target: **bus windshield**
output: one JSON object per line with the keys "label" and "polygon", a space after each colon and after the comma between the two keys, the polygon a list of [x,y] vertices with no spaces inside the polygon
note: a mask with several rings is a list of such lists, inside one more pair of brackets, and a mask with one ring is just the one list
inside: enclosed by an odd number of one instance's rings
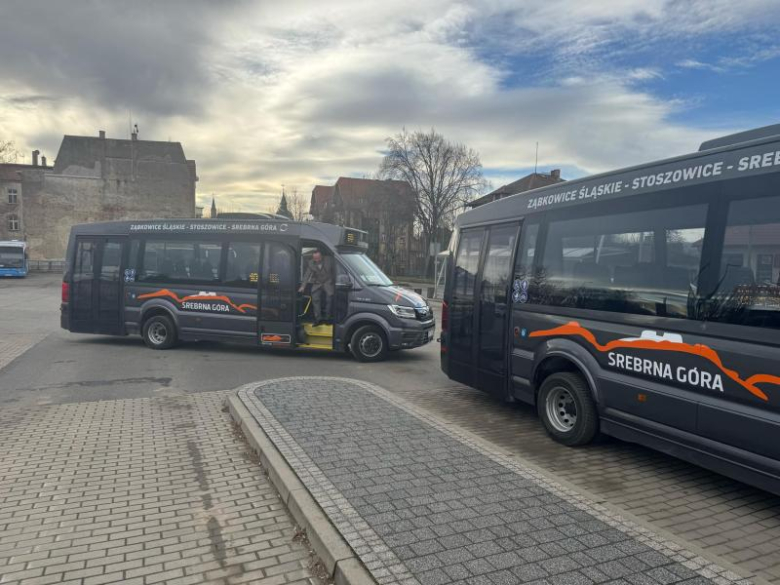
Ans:
{"label": "bus windshield", "polygon": [[342,253],[341,257],[344,261],[358,276],[364,283],[370,286],[389,286],[393,284],[392,282],[372,260],[362,253]]}
{"label": "bus windshield", "polygon": [[0,264],[10,267],[23,267],[24,253],[23,248],[12,246],[0,246]]}

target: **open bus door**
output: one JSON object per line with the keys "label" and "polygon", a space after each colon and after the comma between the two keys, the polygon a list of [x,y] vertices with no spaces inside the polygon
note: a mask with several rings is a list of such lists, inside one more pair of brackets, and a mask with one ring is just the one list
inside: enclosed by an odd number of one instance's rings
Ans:
{"label": "open bus door", "polygon": [[296,342],[295,336],[297,315],[298,255],[294,246],[290,243],[279,241],[269,240],[264,242],[260,271],[259,288],[258,339],[262,346],[294,347]]}
{"label": "open bus door", "polygon": [[77,237],[69,294],[70,328],[75,332],[110,334],[122,334],[121,302],[123,257],[127,239],[123,237]]}

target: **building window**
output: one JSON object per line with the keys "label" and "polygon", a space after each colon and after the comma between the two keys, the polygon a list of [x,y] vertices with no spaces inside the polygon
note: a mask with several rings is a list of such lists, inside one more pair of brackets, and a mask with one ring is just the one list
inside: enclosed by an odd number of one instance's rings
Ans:
{"label": "building window", "polygon": [[20,223],[19,219],[17,215],[10,215],[8,218],[8,227],[9,231],[20,231]]}
{"label": "building window", "polygon": [[11,204],[16,204],[18,201],[18,193],[17,189],[13,188],[8,188],[7,192],[8,194],[8,203]]}

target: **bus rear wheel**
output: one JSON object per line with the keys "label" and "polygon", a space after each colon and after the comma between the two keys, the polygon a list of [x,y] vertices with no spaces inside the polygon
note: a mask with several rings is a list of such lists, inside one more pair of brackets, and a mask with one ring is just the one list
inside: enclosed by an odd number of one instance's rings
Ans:
{"label": "bus rear wheel", "polygon": [[353,335],[350,342],[350,348],[353,355],[359,362],[375,362],[382,361],[387,357],[388,349],[386,338],[383,331],[378,327],[374,325],[366,325],[357,329]]}
{"label": "bus rear wheel", "polygon": [[547,432],[554,440],[568,446],[580,446],[591,442],[598,433],[599,424],[596,406],[586,382],[579,374],[568,372],[561,372],[550,375],[542,384],[537,402],[537,410]]}
{"label": "bus rear wheel", "polygon": [[155,315],[148,319],[144,324],[142,331],[142,336],[144,341],[147,346],[153,349],[162,350],[171,348],[176,343],[177,335],[175,325],[170,317],[162,315]]}

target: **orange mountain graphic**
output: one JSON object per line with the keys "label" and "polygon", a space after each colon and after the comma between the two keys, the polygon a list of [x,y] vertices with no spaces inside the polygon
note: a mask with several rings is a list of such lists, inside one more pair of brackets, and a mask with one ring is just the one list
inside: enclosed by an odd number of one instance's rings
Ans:
{"label": "orange mountain graphic", "polygon": [[164,289],[150,293],[146,293],[138,296],[139,301],[151,298],[157,298],[166,297],[171,299],[180,304],[187,301],[193,301],[197,300],[204,301],[222,301],[241,313],[245,313],[247,309],[257,310],[257,306],[248,303],[237,305],[231,301],[228,297],[220,295],[189,295],[184,297],[180,297],[175,293],[167,289]]}
{"label": "orange mountain graphic", "polygon": [[576,336],[581,337],[600,352],[607,352],[621,348],[643,349],[691,354],[705,359],[711,362],[727,376],[755,396],[767,402],[769,397],[756,384],[769,384],[780,385],[780,377],[766,374],[757,374],[745,380],[735,371],[725,367],[716,351],[707,346],[699,344],[693,345],[686,343],[661,338],[657,339],[642,338],[634,339],[620,339],[611,341],[604,345],[599,344],[592,332],[582,326],[577,322],[573,321],[553,329],[531,332],[529,337]]}

